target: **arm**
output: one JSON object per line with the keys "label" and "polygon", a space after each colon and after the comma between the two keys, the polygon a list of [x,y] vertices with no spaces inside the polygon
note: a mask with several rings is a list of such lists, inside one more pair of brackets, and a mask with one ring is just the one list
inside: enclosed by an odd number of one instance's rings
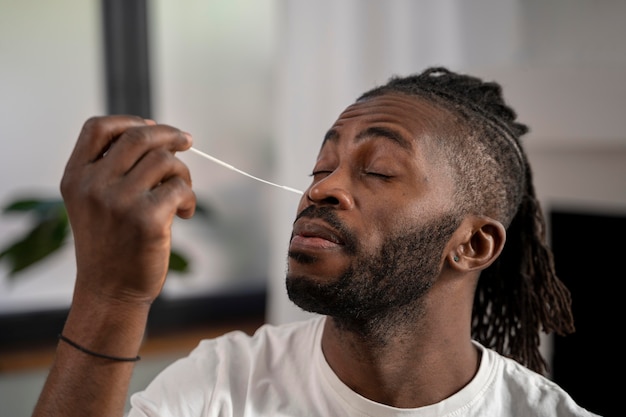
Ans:
{"label": "arm", "polygon": [[[66,168],[61,184],[61,190],[69,216],[75,242],[77,273],[72,305],[62,335],[91,351],[118,357],[135,357],[139,351],[150,306],[161,290],[168,268],[171,226],[174,216],[191,217],[195,208],[195,199],[187,167],[175,157],[175,152],[187,150],[191,145],[191,137],[177,129],[137,118],[124,116],[111,116],[91,119],[85,123]],[[64,342],[59,342],[53,364],[32,417],[53,416],[122,416],[134,363],[97,357],[86,353]]]}

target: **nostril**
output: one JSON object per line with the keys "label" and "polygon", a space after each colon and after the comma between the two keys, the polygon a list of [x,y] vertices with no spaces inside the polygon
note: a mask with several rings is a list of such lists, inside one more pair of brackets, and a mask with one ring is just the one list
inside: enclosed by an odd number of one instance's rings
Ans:
{"label": "nostril", "polygon": [[320,198],[317,198],[309,193],[307,193],[307,196],[309,200],[313,202],[317,202],[319,204],[334,205],[338,205],[340,200],[336,197],[332,195],[328,195]]}
{"label": "nostril", "polygon": [[329,181],[330,176],[313,184],[306,193],[308,200],[316,204],[321,205],[333,206],[347,209],[352,207],[354,203],[352,196],[345,184],[338,184],[337,181]]}

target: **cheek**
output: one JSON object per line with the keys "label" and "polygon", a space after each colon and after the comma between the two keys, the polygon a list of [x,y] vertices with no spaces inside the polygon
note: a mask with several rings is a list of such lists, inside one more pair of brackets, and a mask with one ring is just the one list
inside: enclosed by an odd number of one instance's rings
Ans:
{"label": "cheek", "polygon": [[412,227],[413,218],[407,220],[407,214],[403,208],[389,204],[368,212],[364,214],[364,220],[363,229],[359,235],[361,238],[359,244],[362,250],[369,254],[379,250],[384,243],[395,236],[402,234]]}
{"label": "cheek", "polygon": [[398,198],[378,198],[378,204],[369,208],[366,215],[372,220],[372,222],[382,229],[393,230],[414,222],[420,218],[420,214],[419,206],[413,203],[409,197],[401,196]]}

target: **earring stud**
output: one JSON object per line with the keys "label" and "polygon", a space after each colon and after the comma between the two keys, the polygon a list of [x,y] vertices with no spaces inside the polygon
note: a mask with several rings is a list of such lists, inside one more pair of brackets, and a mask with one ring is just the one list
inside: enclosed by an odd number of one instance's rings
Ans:
{"label": "earring stud", "polygon": [[459,260],[459,258],[456,254],[453,258],[454,262],[458,262]]}

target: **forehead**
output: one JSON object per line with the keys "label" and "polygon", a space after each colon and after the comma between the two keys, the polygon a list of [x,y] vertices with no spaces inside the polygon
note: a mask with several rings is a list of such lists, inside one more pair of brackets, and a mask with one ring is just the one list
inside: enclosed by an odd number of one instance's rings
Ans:
{"label": "forehead", "polygon": [[350,105],[340,115],[326,135],[324,142],[337,139],[342,131],[356,129],[353,134],[357,139],[368,136],[368,132],[377,135],[385,136],[405,148],[411,148],[415,146],[417,140],[435,134],[445,119],[447,112],[422,98],[399,93],[389,93],[382,95],[368,98]]}

